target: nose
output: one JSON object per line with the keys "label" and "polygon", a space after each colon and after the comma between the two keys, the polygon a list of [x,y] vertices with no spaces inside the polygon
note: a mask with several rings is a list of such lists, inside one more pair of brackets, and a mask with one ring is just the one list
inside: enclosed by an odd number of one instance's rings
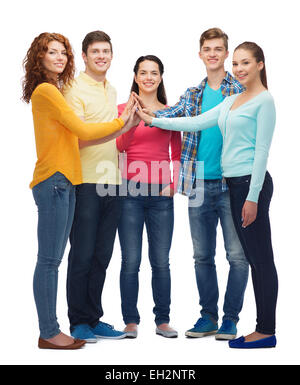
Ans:
{"label": "nose", "polygon": [[242,68],[240,64],[237,64],[236,67],[236,72],[241,72],[242,70]]}
{"label": "nose", "polygon": [[103,51],[99,51],[99,53],[98,57],[101,59],[102,59],[106,56],[105,55]]}
{"label": "nose", "polygon": [[57,60],[59,61],[63,61],[64,59],[64,55],[62,53],[58,53],[57,56]]}

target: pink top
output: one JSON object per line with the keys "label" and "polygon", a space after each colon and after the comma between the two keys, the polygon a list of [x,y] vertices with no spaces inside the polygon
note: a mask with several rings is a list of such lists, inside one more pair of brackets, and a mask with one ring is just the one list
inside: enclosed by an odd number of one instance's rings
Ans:
{"label": "pink top", "polygon": [[[165,130],[155,127],[146,126],[142,120],[137,127],[133,128],[126,133],[118,137],[116,140],[118,151],[127,153],[127,163],[125,158],[122,166],[120,167],[122,171],[122,177],[128,180],[132,179],[143,183],[162,184],[169,184],[172,189],[176,192],[180,167],[181,145],[181,133],[179,132]],[[127,104],[122,104],[118,106],[119,117]],[[170,167],[170,160],[173,164],[173,183],[172,181]],[[171,146],[171,154],[169,150]]]}

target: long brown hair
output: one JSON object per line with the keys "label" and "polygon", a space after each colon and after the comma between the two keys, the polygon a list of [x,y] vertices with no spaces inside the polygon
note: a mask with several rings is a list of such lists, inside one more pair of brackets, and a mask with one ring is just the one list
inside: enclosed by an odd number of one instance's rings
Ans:
{"label": "long brown hair", "polygon": [[48,71],[44,67],[42,61],[48,50],[48,44],[52,41],[57,41],[63,44],[66,50],[67,58],[67,63],[63,72],[58,75],[58,82],[61,87],[67,84],[74,78],[75,68],[73,51],[68,39],[61,34],[53,33],[42,33],[34,39],[23,61],[23,66],[25,73],[23,80],[23,94],[22,99],[27,103],[29,103],[32,94],[35,88],[40,84],[44,82],[47,82],[57,86],[53,79],[49,75]]}
{"label": "long brown hair", "polygon": [[234,51],[239,50],[237,49],[242,49],[250,51],[256,60],[257,63],[262,62],[264,63],[263,69],[260,71],[260,75],[261,81],[263,85],[268,90],[266,69],[264,52],[263,52],[262,48],[255,43],[246,41],[240,44],[236,47]]}
{"label": "long brown hair", "polygon": [[[134,71],[135,75],[137,75],[139,68],[140,63],[147,60],[152,61],[158,64],[160,75],[162,76],[164,72],[164,68],[163,64],[159,58],[153,55],[145,55],[147,56],[142,56],[138,58],[136,62],[134,67]],[[165,106],[167,103],[167,99],[164,84],[162,79],[158,87],[157,92],[157,97],[160,103],[164,104]],[[135,80],[134,78],[131,89],[131,93],[133,91],[139,94],[139,89],[138,85]]]}

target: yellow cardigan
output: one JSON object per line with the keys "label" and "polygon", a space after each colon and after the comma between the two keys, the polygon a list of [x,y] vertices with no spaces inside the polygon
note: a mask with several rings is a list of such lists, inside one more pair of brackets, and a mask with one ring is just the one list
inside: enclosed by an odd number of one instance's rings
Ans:
{"label": "yellow cardigan", "polygon": [[82,183],[82,178],[80,158],[78,143],[78,138],[85,140],[91,140],[101,138],[109,135],[121,129],[124,125],[124,121],[120,118],[115,119],[110,122],[100,123],[84,123],[73,111],[68,105],[60,91],[53,85],[49,83],[42,83],[36,87],[31,98],[36,143],[37,159],[32,182],[30,184],[30,188],[48,178],[56,172],[61,172],[74,185]]}

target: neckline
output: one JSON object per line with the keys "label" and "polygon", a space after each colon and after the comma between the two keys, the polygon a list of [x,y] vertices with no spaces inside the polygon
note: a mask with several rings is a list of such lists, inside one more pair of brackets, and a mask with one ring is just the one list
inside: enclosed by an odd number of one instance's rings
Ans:
{"label": "neckline", "polygon": [[265,92],[268,92],[268,90],[265,90],[261,92],[250,99],[239,106],[233,109],[232,110],[232,106],[237,98],[240,94],[237,94],[237,96],[234,100],[229,110],[231,112],[235,111],[251,101],[259,96]]}
{"label": "neckline", "polygon": [[217,89],[216,90],[211,87],[208,83],[207,81],[206,86],[210,91],[211,91],[215,93],[217,92],[221,92],[221,84],[220,87]]}

